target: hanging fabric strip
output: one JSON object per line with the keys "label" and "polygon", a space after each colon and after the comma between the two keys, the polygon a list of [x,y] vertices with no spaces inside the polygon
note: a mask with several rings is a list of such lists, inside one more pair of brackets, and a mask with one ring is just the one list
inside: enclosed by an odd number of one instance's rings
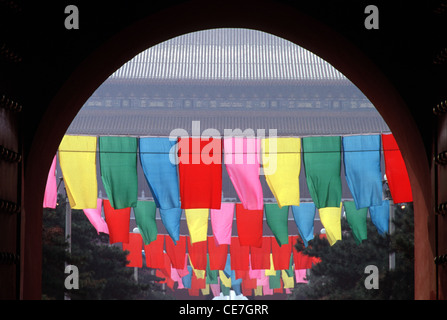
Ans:
{"label": "hanging fabric strip", "polygon": [[182,209],[195,209],[199,208],[220,209],[221,205],[222,175],[222,152],[221,139],[213,138],[179,138],[178,143],[178,163],[181,204]]}
{"label": "hanging fabric strip", "polygon": [[137,205],[134,209],[135,221],[141,235],[145,244],[149,244],[151,242],[156,240],[158,233],[155,217],[156,215],[156,207],[155,202],[151,201],[137,201]]}
{"label": "hanging fabric strip", "polygon": [[[187,266],[188,263],[187,263],[189,256],[188,258],[188,254],[185,254],[184,259],[185,263],[184,261],[184,268],[182,269],[176,269],[180,277],[182,277],[186,275],[188,273]],[[165,238],[168,239],[168,237]],[[185,241],[186,243],[186,240]]]}
{"label": "hanging fabric strip", "polygon": [[163,253],[164,267],[159,270],[166,276],[166,280],[169,281],[171,278],[171,263],[168,255],[165,252]]}
{"label": "hanging fabric strip", "polygon": [[260,162],[259,157],[261,140],[254,138],[231,137],[231,138],[224,138],[224,160],[227,171],[231,181],[241,202],[245,209],[250,210],[259,210],[263,209],[263,192],[259,176],[260,172]]}
{"label": "hanging fabric strip", "polygon": [[166,229],[169,235],[172,239],[174,243],[179,240],[180,228],[180,224],[182,212],[182,208],[161,209],[161,207],[159,210],[162,223]]}
{"label": "hanging fabric strip", "polygon": [[104,137],[99,137],[100,164],[101,176],[106,193],[113,208],[118,209],[129,207],[135,207],[137,203],[138,193],[137,158],[137,139],[133,137],[108,136]]}
{"label": "hanging fabric strip", "polygon": [[305,269],[296,269],[295,272],[296,283],[308,283],[307,276],[307,270]]}
{"label": "hanging fabric strip", "polygon": [[[236,279],[241,279],[245,278],[249,271],[250,270],[240,270],[234,269],[235,273]],[[249,263],[248,264],[249,266]]]}
{"label": "hanging fabric strip", "polygon": [[275,271],[276,270],[281,270],[288,269],[290,264],[290,259],[292,251],[291,252],[292,248],[291,243],[284,244],[280,246],[277,241],[273,238],[272,238],[271,242],[272,250],[272,257]]}
{"label": "hanging fabric strip", "polygon": [[172,279],[171,274],[171,270],[172,268],[169,257],[168,256],[166,253],[163,253],[164,261],[164,268],[160,269],[162,273],[165,277],[165,282],[168,288],[169,288],[172,290],[173,290],[174,282]]}
{"label": "hanging fabric strip", "polygon": [[216,269],[211,269],[211,263],[210,265],[211,259],[211,258],[209,254],[208,253],[206,272],[206,283],[209,284],[217,284],[218,282],[218,270]]}
{"label": "hanging fabric strip", "polygon": [[269,269],[270,267],[270,261],[271,245],[272,237],[269,237],[265,236],[263,237],[262,238],[262,243],[261,247],[257,247],[253,246],[250,247],[251,261],[251,267],[253,270],[264,269]]}
{"label": "hanging fabric strip", "polygon": [[228,277],[232,276],[231,275],[231,255],[229,252],[227,255],[226,263],[225,267],[223,271],[227,276]]}
{"label": "hanging fabric strip", "polygon": [[210,294],[210,288],[209,284],[206,284],[205,288],[203,289],[201,289],[201,293],[204,297],[205,296]]}
{"label": "hanging fabric strip", "polygon": [[102,210],[102,206],[103,200],[99,198],[97,200],[97,205],[96,209],[83,209],[83,211],[86,216],[90,222],[96,230],[99,235],[100,232],[103,233],[109,234],[108,226],[107,225],[106,221],[102,218],[101,214]]}
{"label": "hanging fabric strip", "polygon": [[55,155],[49,170],[46,185],[44,196],[43,207],[46,208],[50,208],[55,209],[57,204],[57,191],[56,170],[56,161],[57,157]]}
{"label": "hanging fabric strip", "polygon": [[249,273],[247,272],[245,277],[242,280],[242,286],[247,288],[248,289],[255,289],[257,286],[257,279],[255,278],[251,278],[249,277]]}
{"label": "hanging fabric strip", "polygon": [[260,286],[264,287],[266,286],[268,287],[269,278],[268,277],[265,273],[266,273],[265,270],[262,270],[261,276],[257,279],[257,285]]}
{"label": "hanging fabric strip", "polygon": [[289,206],[284,206],[281,208],[275,203],[269,203],[265,205],[265,210],[266,220],[267,224],[271,230],[277,242],[280,246],[284,244],[288,244],[288,226]]}
{"label": "hanging fabric strip", "polygon": [[235,203],[221,203],[221,209],[210,209],[210,217],[213,235],[214,235],[214,240],[219,244],[230,244],[231,242],[232,229],[233,223]]}
{"label": "hanging fabric strip", "polygon": [[193,274],[193,272],[192,267],[188,265],[187,267],[189,272],[188,273],[188,274],[182,277],[182,281],[184,288],[190,289],[191,287],[191,282]]}
{"label": "hanging fabric strip", "polygon": [[270,253],[270,258],[269,256],[270,262],[270,267],[269,269],[265,269],[265,274],[266,276],[275,275],[276,273],[276,271],[273,260],[273,255],[274,254]]}
{"label": "hanging fabric strip", "polygon": [[190,264],[193,268],[194,274],[198,279],[205,279],[206,270],[206,266],[204,270],[200,270],[193,267],[195,266],[193,264],[190,260]]}
{"label": "hanging fabric strip", "polygon": [[276,270],[274,275],[270,275],[269,278],[269,288],[272,289],[276,289],[281,288],[281,272],[280,270]]}
{"label": "hanging fabric strip", "polygon": [[[242,289],[242,294],[246,297],[251,296],[253,293],[253,288],[248,287],[253,285],[251,283],[254,281],[256,286],[256,284],[256,279],[252,280],[242,279],[241,287]],[[255,285],[255,289],[256,287]]]}
{"label": "hanging fabric strip", "polygon": [[381,139],[380,135],[359,135],[357,136],[351,136],[343,137],[343,157],[346,180],[354,200],[357,209],[363,208],[367,208],[373,205],[380,205],[382,201],[382,177],[380,161],[381,161]]}
{"label": "hanging fabric strip", "polygon": [[59,147],[59,161],[69,202],[72,209],[87,209],[85,208],[95,209],[97,204],[98,191],[97,190],[96,157],[97,138],[86,136],[75,136],[65,135],[62,140]]}
{"label": "hanging fabric strip", "polygon": [[220,294],[220,282],[218,278],[218,283],[216,284],[210,284],[210,288],[214,297],[218,297]]}
{"label": "hanging fabric strip", "polygon": [[117,242],[128,243],[129,239],[130,219],[130,208],[114,209],[111,205],[109,200],[105,199],[103,201],[105,220],[107,224],[109,232],[109,240],[110,244],[117,243]]}
{"label": "hanging fabric strip", "polygon": [[[261,269],[253,269],[251,260],[250,261],[250,266],[249,273],[248,277],[251,279],[260,279],[261,277],[264,273],[265,268]],[[267,269],[270,268],[270,260],[269,262],[268,260]],[[249,258],[252,259],[251,257]]]}
{"label": "hanging fabric strip", "polygon": [[249,251],[250,247],[248,246],[243,246],[241,245],[238,237],[232,237],[231,242],[230,248],[231,262],[231,269],[234,270],[249,270]]}
{"label": "hanging fabric strip", "polygon": [[300,138],[289,138],[283,137],[281,138],[268,138],[262,140],[262,159],[264,174],[269,187],[273,194],[280,208],[287,205],[300,205],[299,177],[301,168],[301,142]]}
{"label": "hanging fabric strip", "polygon": [[385,167],[385,171],[388,184],[394,203],[399,203],[412,202],[413,200],[411,187],[406,166],[401,154],[400,150],[394,137],[392,134],[382,134],[382,141],[384,153]]}
{"label": "hanging fabric strip", "polygon": [[173,241],[170,237],[165,237],[165,244],[166,252],[168,255],[170,259],[173,268],[183,270],[185,265],[186,247],[186,236],[181,236],[175,245]]}
{"label": "hanging fabric strip", "polygon": [[206,286],[206,279],[205,277],[201,278],[197,277],[196,273],[193,273],[191,281],[191,289],[204,289]]}
{"label": "hanging fabric strip", "polygon": [[231,272],[229,277],[221,270],[219,270],[219,276],[221,285],[225,286],[223,287],[231,288]]}
{"label": "hanging fabric strip", "polygon": [[237,296],[242,294],[241,289],[241,285],[242,279],[236,279],[235,272],[235,270],[232,270],[231,273],[231,287]]}
{"label": "hanging fabric strip", "polygon": [[288,275],[286,271],[287,270],[281,270],[281,277],[283,281],[283,285],[285,289],[290,288],[294,288],[294,279],[293,275]]}
{"label": "hanging fabric strip", "polygon": [[207,258],[207,242],[205,241],[198,242],[194,243],[192,243],[190,238],[191,237],[187,236],[187,245],[190,262],[193,264],[195,269],[200,270],[206,270]]}
{"label": "hanging fabric strip", "polygon": [[324,136],[320,137],[305,137],[302,142],[303,146],[303,154],[306,179],[310,194],[317,208],[336,207],[340,205],[342,193],[342,187],[340,174],[341,172],[341,138],[336,136]]}
{"label": "hanging fabric strip", "polygon": [[209,213],[209,209],[185,209],[186,220],[190,236],[191,243],[194,243],[203,241],[207,241],[208,227]]}
{"label": "hanging fabric strip", "polygon": [[183,288],[183,284],[182,283],[181,278],[178,273],[177,269],[173,268],[171,264],[171,279],[178,284],[177,289],[179,289]]}
{"label": "hanging fabric strip", "polygon": [[228,253],[226,263],[224,270],[219,270],[219,277],[221,281],[221,286],[222,284],[221,290],[223,291],[225,290],[224,294],[228,295],[229,293],[229,288],[231,288],[231,272],[232,274],[231,265],[231,257],[230,253]]}
{"label": "hanging fabric strip", "polygon": [[296,245],[298,238],[298,236],[290,236],[291,238],[290,242],[292,243],[293,260],[295,268],[296,269],[310,269],[312,266],[312,257],[309,256],[300,251],[297,250]]}
{"label": "hanging fabric strip", "polygon": [[157,269],[164,268],[164,258],[163,253],[165,240],[165,236],[159,234],[156,240],[147,245],[144,245],[145,256],[146,260],[146,266],[149,268]]}
{"label": "hanging fabric strip", "polygon": [[347,221],[353,233],[354,238],[357,244],[361,244],[363,240],[367,240],[367,220],[368,208],[357,209],[354,201],[344,201],[343,205],[345,210],[346,216]]}
{"label": "hanging fabric strip", "polygon": [[228,245],[226,244],[217,245],[216,241],[215,241],[214,237],[208,237],[207,243],[208,245],[208,250],[210,265],[210,269],[213,270],[223,270],[225,267],[228,251]]}
{"label": "hanging fabric strip", "polygon": [[179,182],[177,172],[177,166],[175,160],[175,150],[177,141],[169,138],[161,137],[145,137],[139,139],[140,160],[143,171],[157,207],[163,209],[180,208]]}
{"label": "hanging fabric strip", "polygon": [[189,288],[188,290],[188,294],[191,296],[199,296],[200,292],[200,290],[198,289]]}
{"label": "hanging fabric strip", "polygon": [[242,204],[238,203],[236,205],[236,217],[237,231],[241,246],[248,246],[261,247],[262,243],[263,227],[263,210],[248,210],[244,209]]}
{"label": "hanging fabric strip", "polygon": [[166,284],[167,282],[166,276],[162,271],[162,269],[156,269],[155,272],[155,276],[162,279],[163,280],[156,281],[161,284]]}
{"label": "hanging fabric strip", "polygon": [[300,206],[292,206],[292,211],[294,218],[296,224],[301,238],[306,248],[308,246],[308,242],[314,238],[314,223],[316,211],[316,205],[312,202],[305,203],[301,203]]}
{"label": "hanging fabric strip", "polygon": [[281,278],[280,279],[280,286],[278,288],[274,288],[273,291],[274,294],[279,293],[279,294],[283,294],[283,282]]}
{"label": "hanging fabric strip", "polygon": [[123,243],[122,246],[123,251],[128,251],[127,260],[128,260],[127,267],[136,267],[141,268],[143,260],[142,257],[143,241],[141,235],[137,233],[130,233],[129,236],[129,242],[127,243]]}
{"label": "hanging fabric strip", "polygon": [[334,207],[320,208],[319,211],[320,219],[325,229],[326,235],[330,245],[332,246],[337,240],[342,240],[341,231],[341,208],[342,204],[340,202],[339,207]]}
{"label": "hanging fabric strip", "polygon": [[371,220],[377,229],[380,235],[383,235],[387,233],[389,229],[389,219],[390,205],[390,201],[388,200],[384,200],[380,206],[373,206],[369,208]]}

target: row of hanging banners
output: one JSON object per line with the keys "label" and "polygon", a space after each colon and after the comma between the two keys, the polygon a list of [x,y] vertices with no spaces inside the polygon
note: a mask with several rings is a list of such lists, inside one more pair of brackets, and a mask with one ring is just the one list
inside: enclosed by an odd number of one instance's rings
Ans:
{"label": "row of hanging banners", "polygon": [[[71,209],[82,209],[98,232],[108,233],[110,244],[122,242],[123,250],[128,250],[128,267],[142,267],[144,249],[146,267],[157,269],[158,274],[172,290],[177,282],[177,289],[187,288],[190,295],[206,294],[227,295],[231,287],[237,294],[256,295],[289,292],[296,282],[306,282],[305,273],[319,260],[298,252],[294,245],[298,239],[307,247],[308,241],[314,238],[314,220],[317,209],[328,241],[332,245],[341,239],[341,215],[343,206],[350,227],[358,244],[367,238],[366,226],[368,210],[371,219],[380,234],[388,232],[390,202],[382,197],[381,151],[385,161],[385,171],[393,203],[413,202],[407,171],[393,134],[374,135],[303,137],[281,137],[261,139],[244,137],[218,138],[201,138],[181,137],[174,141],[168,137],[82,136],[65,135],[59,147],[58,159]],[[43,207],[56,208],[57,191],[55,174],[56,160],[55,155],[48,177]],[[241,203],[226,203],[221,201],[222,170],[224,164]],[[138,201],[137,161],[138,157],[155,201]],[[299,178],[302,154],[307,184],[313,202],[300,202]],[[341,171],[341,159],[342,155],[346,181],[354,200],[342,202]],[[100,173],[108,199],[99,199],[97,193],[96,157],[99,152]],[[260,177],[262,173],[277,202],[264,204]],[[300,235],[289,235],[288,226],[290,207]],[[181,212],[185,213],[189,235],[180,235]],[[168,235],[158,234],[156,222],[156,208]],[[130,233],[130,217],[132,207],[139,233]],[[263,215],[274,236],[263,236]],[[232,236],[233,215],[236,214],[237,236]],[[208,236],[208,221],[212,222],[212,236]],[[100,216],[103,208],[105,220]]]}

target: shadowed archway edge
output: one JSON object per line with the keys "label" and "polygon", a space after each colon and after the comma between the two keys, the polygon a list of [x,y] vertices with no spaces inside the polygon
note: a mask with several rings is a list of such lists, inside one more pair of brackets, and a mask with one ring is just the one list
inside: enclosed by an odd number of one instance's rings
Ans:
{"label": "shadowed archway edge", "polygon": [[223,4],[198,0],[170,7],[149,15],[133,24],[112,37],[94,52],[75,69],[48,106],[35,134],[25,164],[25,216],[22,235],[23,257],[22,261],[23,275],[23,299],[40,299],[41,269],[41,252],[35,248],[41,248],[42,202],[47,172],[42,172],[42,163],[49,164],[67,128],[85,102],[107,78],[112,73],[130,59],[145,49],[176,36],[191,32],[214,28],[232,27],[254,29],[267,32],[291,41],[311,51],[330,63],[352,81],[371,101],[385,120],[395,136],[404,157],[410,178],[414,198],[415,220],[415,299],[434,299],[435,283],[435,271],[433,263],[434,251],[434,226],[429,214],[431,209],[430,168],[426,148],[416,122],[401,95],[372,61],[362,52],[344,37],[315,19],[304,14],[296,8],[276,3],[257,1],[240,2],[231,0]]}

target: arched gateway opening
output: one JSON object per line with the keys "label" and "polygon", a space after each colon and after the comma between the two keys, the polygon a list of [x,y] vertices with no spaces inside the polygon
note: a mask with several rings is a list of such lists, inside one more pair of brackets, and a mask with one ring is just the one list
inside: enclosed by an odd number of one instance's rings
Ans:
{"label": "arched gateway opening", "polygon": [[435,297],[435,271],[433,263],[434,251],[431,240],[433,226],[428,217],[430,209],[430,170],[425,148],[417,126],[405,103],[394,86],[387,79],[383,72],[372,63],[362,52],[332,29],[292,8],[280,5],[274,7],[268,6],[254,10],[250,5],[232,4],[219,11],[200,1],[194,4],[182,5],[148,16],[116,34],[105,44],[91,53],[81,65],[72,72],[71,76],[53,99],[40,123],[25,164],[25,232],[23,236],[23,299],[40,299],[40,254],[39,249],[41,245],[41,208],[46,175],[40,164],[50,164],[58,145],[71,122],[84,103],[108,76],[138,53],[147,48],[181,34],[207,29],[230,26],[265,31],[293,42],[311,51],[329,62],[351,80],[368,98],[381,114],[395,136],[405,160],[413,191],[415,218],[415,298],[429,299]]}

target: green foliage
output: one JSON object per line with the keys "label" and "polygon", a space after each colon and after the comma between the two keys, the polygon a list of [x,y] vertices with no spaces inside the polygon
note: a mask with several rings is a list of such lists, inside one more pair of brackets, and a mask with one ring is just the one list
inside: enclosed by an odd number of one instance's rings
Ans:
{"label": "green foliage", "polygon": [[62,209],[59,205],[55,210],[49,209],[44,209],[43,217],[42,240],[42,266],[43,270],[42,275],[42,285],[43,299],[63,299],[64,297],[63,285],[65,276],[64,272],[65,266],[65,261],[69,261],[69,256],[67,252],[68,245],[65,240],[65,236],[64,229],[60,226],[63,226],[63,222],[62,217],[64,217]]}
{"label": "green foliage", "polygon": [[[102,233],[98,234],[85,215],[82,210],[72,210],[71,254],[68,254],[64,228],[65,224],[65,202],[64,198],[59,198],[59,205],[55,210],[49,209],[44,209],[43,222],[43,266],[42,285],[43,299],[64,299],[64,294],[68,293],[71,300],[107,300],[118,299],[122,300],[131,299],[163,299],[170,298],[162,294],[154,282],[161,280],[152,274],[148,268],[140,268],[138,272],[138,284],[134,279],[134,268],[126,267],[127,261],[127,252],[123,251],[121,245],[110,245],[108,235]],[[79,289],[73,290],[65,290],[64,282],[67,275],[64,273],[65,263],[75,265],[79,271]]]}
{"label": "green foliage", "polygon": [[[414,289],[414,261],[413,250],[414,246],[413,225],[413,212],[411,204],[407,204],[403,210],[400,206],[395,206],[395,217],[394,221],[395,229],[392,235],[380,236],[372,223],[368,218],[368,239],[359,244],[356,243],[348,224],[345,219],[342,219],[342,235],[343,239],[330,246],[326,239],[317,237],[309,242],[308,248],[304,248],[303,244],[297,243],[297,249],[311,256],[319,257],[321,261],[310,270],[308,276],[309,284],[298,284],[295,288],[291,299],[309,299],[354,300],[377,299],[383,300],[398,299],[413,299]],[[379,273],[379,289],[365,289],[365,280],[369,273],[365,273],[365,268],[368,264],[377,266]],[[395,266],[394,270],[389,270],[389,256],[391,252],[395,252]]]}

